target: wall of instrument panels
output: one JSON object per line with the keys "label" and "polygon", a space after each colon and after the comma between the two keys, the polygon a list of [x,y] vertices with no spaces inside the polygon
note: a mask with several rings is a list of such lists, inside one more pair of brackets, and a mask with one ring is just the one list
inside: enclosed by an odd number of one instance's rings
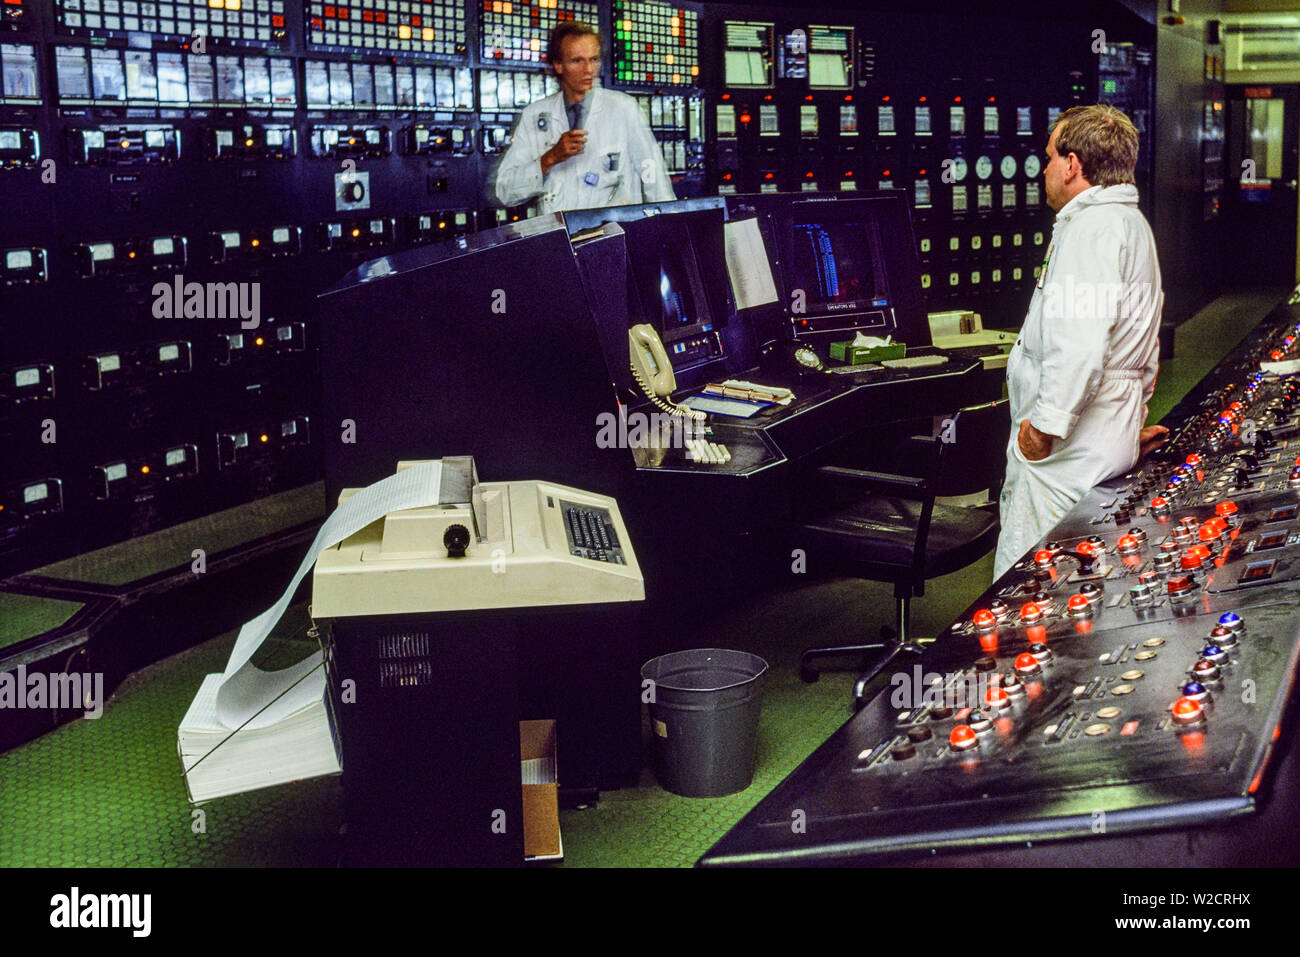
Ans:
{"label": "wall of instrument panels", "polygon": [[604,40],[603,83],[636,96],[665,153],[679,196],[751,191],[901,187],[909,190],[931,309],[964,304],[982,310],[991,324],[1016,322],[1051,227],[1035,165],[1052,112],[1095,95],[1096,68],[1085,23],[1006,23],[1006,36],[1018,52],[969,50],[970,25],[962,20],[841,10],[817,23],[795,8],[625,0],[343,0],[6,0],[0,7],[0,184],[7,206],[0,223],[0,441],[0,574],[20,570],[311,481],[320,475],[321,442],[348,440],[345,423],[320,421],[313,297],[362,259],[475,231],[528,213],[491,208],[482,189],[524,106],[558,89],[546,63],[546,37],[555,23],[580,18],[596,24]]}

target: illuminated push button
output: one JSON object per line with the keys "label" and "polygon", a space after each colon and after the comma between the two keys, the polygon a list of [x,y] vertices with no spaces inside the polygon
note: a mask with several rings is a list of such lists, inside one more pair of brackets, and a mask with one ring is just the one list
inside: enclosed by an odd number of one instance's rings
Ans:
{"label": "illuminated push button", "polygon": [[1172,715],[1175,722],[1181,725],[1192,724],[1202,720],[1204,715],[1204,709],[1200,702],[1187,697],[1181,697],[1172,706]]}
{"label": "illuminated push button", "polygon": [[1185,459],[1185,465],[1194,468],[1200,465],[1202,461],[1201,457],[1195,453],[1191,453]]}
{"label": "illuminated push button", "polygon": [[984,698],[984,703],[986,708],[995,712],[1010,706],[1010,702],[1009,695],[1005,689],[998,685],[994,685],[987,689]]}
{"label": "illuminated push button", "polygon": [[1244,631],[1244,622],[1235,612],[1227,612],[1220,617],[1218,621],[1219,625],[1226,627],[1239,635]]}
{"label": "illuminated push button", "polygon": [[1300,466],[1291,470],[1288,476],[1288,487],[1300,487]]}
{"label": "illuminated push button", "polygon": [[1020,619],[1023,624],[1035,624],[1042,620],[1042,612],[1037,604],[1031,602],[1025,604],[1022,608],[1020,614]]}
{"label": "illuminated push button", "polygon": [[976,611],[972,617],[972,622],[978,631],[985,632],[991,631],[995,629],[997,624],[997,619],[991,610],[981,609]]}
{"label": "illuminated push button", "polygon": [[1230,648],[1235,646],[1238,642],[1238,636],[1229,628],[1222,625],[1218,625],[1213,628],[1209,634],[1210,643],[1221,648]]}
{"label": "illuminated push button", "polygon": [[1166,498],[1159,496],[1150,501],[1150,509],[1153,514],[1157,516],[1167,516],[1170,511],[1170,504]]}
{"label": "illuminated push button", "polygon": [[1180,525],[1174,529],[1174,539],[1177,544],[1182,545],[1186,545],[1191,543],[1193,539],[1193,533],[1191,529],[1185,526]]}
{"label": "illuminated push button", "polygon": [[1168,595],[1172,598],[1181,598],[1190,596],[1193,592],[1195,587],[1193,579],[1189,576],[1184,575],[1172,577],[1166,582],[1166,588]]}
{"label": "illuminated push button", "polygon": [[956,725],[950,734],[949,739],[950,748],[956,752],[966,751],[978,746],[978,739],[976,734],[968,725]]}
{"label": "illuminated push button", "polygon": [[1201,658],[1218,664],[1221,664],[1228,659],[1228,653],[1218,645],[1210,644],[1201,650]]}
{"label": "illuminated push button", "polygon": [[1018,655],[1015,660],[1013,665],[1015,673],[1022,676],[1029,676],[1041,673],[1041,665],[1038,658],[1034,655],[1026,652]]}
{"label": "illuminated push button", "polygon": [[1148,537],[1145,531],[1139,528],[1131,528],[1126,535],[1135,541],[1139,548],[1144,547],[1148,541]]}
{"label": "illuminated push button", "polygon": [[1182,687],[1181,692],[1184,697],[1200,703],[1204,702],[1210,699],[1210,692],[1205,686],[1195,681],[1189,681]]}
{"label": "illuminated push button", "polygon": [[1150,570],[1139,573],[1138,582],[1153,587],[1158,584],[1159,577],[1156,572]]}
{"label": "illuminated push button", "polygon": [[1053,552],[1047,549],[1043,549],[1036,552],[1034,556],[1034,562],[1036,566],[1043,569],[1047,569],[1053,567],[1054,557]]}
{"label": "illuminated push button", "polygon": [[1144,647],[1151,648],[1161,647],[1166,643],[1164,638],[1157,637],[1147,639],[1143,643]]}
{"label": "illuminated push button", "polygon": [[1226,518],[1226,517],[1237,513],[1238,509],[1234,501],[1227,500],[1216,504],[1215,509],[1216,515]]}
{"label": "illuminated push button", "polygon": [[1191,670],[1193,677],[1202,682],[1218,680],[1221,675],[1221,669],[1214,662],[1204,659],[1200,659],[1193,666]]}
{"label": "illuminated push button", "polygon": [[1150,585],[1146,583],[1141,582],[1129,587],[1129,592],[1130,601],[1135,604],[1142,604],[1149,603],[1152,599],[1152,591]]}
{"label": "illuminated push button", "polygon": [[1097,717],[1106,720],[1110,720],[1119,716],[1121,712],[1120,708],[1113,706],[1109,706],[1098,709]]}
{"label": "illuminated push button", "polygon": [[1045,610],[1050,603],[1051,599],[1047,592],[1040,590],[1029,596],[1030,600],[1038,605],[1041,609]]}
{"label": "illuminated push button", "polygon": [[1090,617],[1092,614],[1092,608],[1087,596],[1081,594],[1071,595],[1067,603],[1068,611],[1071,617],[1078,618]]}
{"label": "illuminated push button", "polygon": [[1153,563],[1154,570],[1158,573],[1167,573],[1173,569],[1175,562],[1173,554],[1163,552],[1155,556]]}
{"label": "illuminated push button", "polygon": [[1012,700],[1017,699],[1025,694],[1025,689],[1023,684],[1017,676],[1014,671],[1002,676],[1001,687]]}
{"label": "illuminated push button", "polygon": [[1040,664],[1045,663],[1053,659],[1053,654],[1046,644],[1039,642],[1030,645],[1029,652]]}
{"label": "illuminated push button", "polygon": [[1202,558],[1190,550],[1184,553],[1180,560],[1180,568],[1185,571],[1191,571],[1201,568],[1202,564]]}
{"label": "illuminated push button", "polygon": [[1117,550],[1120,555],[1132,555],[1138,553],[1141,547],[1135,538],[1131,535],[1124,535],[1119,538],[1117,545]]}

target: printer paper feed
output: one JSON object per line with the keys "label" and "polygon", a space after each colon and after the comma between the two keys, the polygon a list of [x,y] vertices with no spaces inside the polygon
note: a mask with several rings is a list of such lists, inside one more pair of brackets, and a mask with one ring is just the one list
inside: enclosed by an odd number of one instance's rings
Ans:
{"label": "printer paper feed", "polygon": [[[218,715],[226,725],[238,727],[320,660],[318,655],[289,669],[277,672],[264,672],[249,663],[249,659],[284,615],[296,590],[322,550],[333,547],[390,512],[436,505],[439,501],[441,485],[441,462],[432,462],[404,470],[360,491],[338,506],[323,524],[286,590],[272,607],[242,627],[224,674],[224,680],[217,698]],[[291,713],[292,703],[282,698],[273,708],[276,715]],[[258,719],[275,720],[268,711]],[[296,699],[297,695],[291,693],[285,698]]]}

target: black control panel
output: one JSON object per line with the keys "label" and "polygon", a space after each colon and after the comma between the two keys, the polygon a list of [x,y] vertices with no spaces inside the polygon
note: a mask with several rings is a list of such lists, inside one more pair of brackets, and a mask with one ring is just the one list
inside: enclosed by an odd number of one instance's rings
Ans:
{"label": "black control panel", "polygon": [[866,858],[896,859],[1072,837],[1116,836],[1157,828],[1211,824],[1252,812],[1280,733],[1300,654],[1300,610],[1293,599],[1300,573],[1300,493],[1291,414],[1294,382],[1267,374],[1268,364],[1294,355],[1300,315],[1282,305],[1168,415],[1172,443],[1132,472],[1093,489],[1046,538],[999,580],[860,712],[701,860],[702,865],[724,865]]}

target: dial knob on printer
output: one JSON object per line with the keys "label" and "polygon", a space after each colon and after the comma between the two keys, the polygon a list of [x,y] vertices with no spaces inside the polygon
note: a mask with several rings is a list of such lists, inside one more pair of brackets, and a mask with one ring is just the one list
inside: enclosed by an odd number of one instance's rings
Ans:
{"label": "dial knob on printer", "polygon": [[449,557],[455,558],[464,557],[471,538],[469,531],[464,525],[457,523],[447,526],[443,536],[443,543]]}

